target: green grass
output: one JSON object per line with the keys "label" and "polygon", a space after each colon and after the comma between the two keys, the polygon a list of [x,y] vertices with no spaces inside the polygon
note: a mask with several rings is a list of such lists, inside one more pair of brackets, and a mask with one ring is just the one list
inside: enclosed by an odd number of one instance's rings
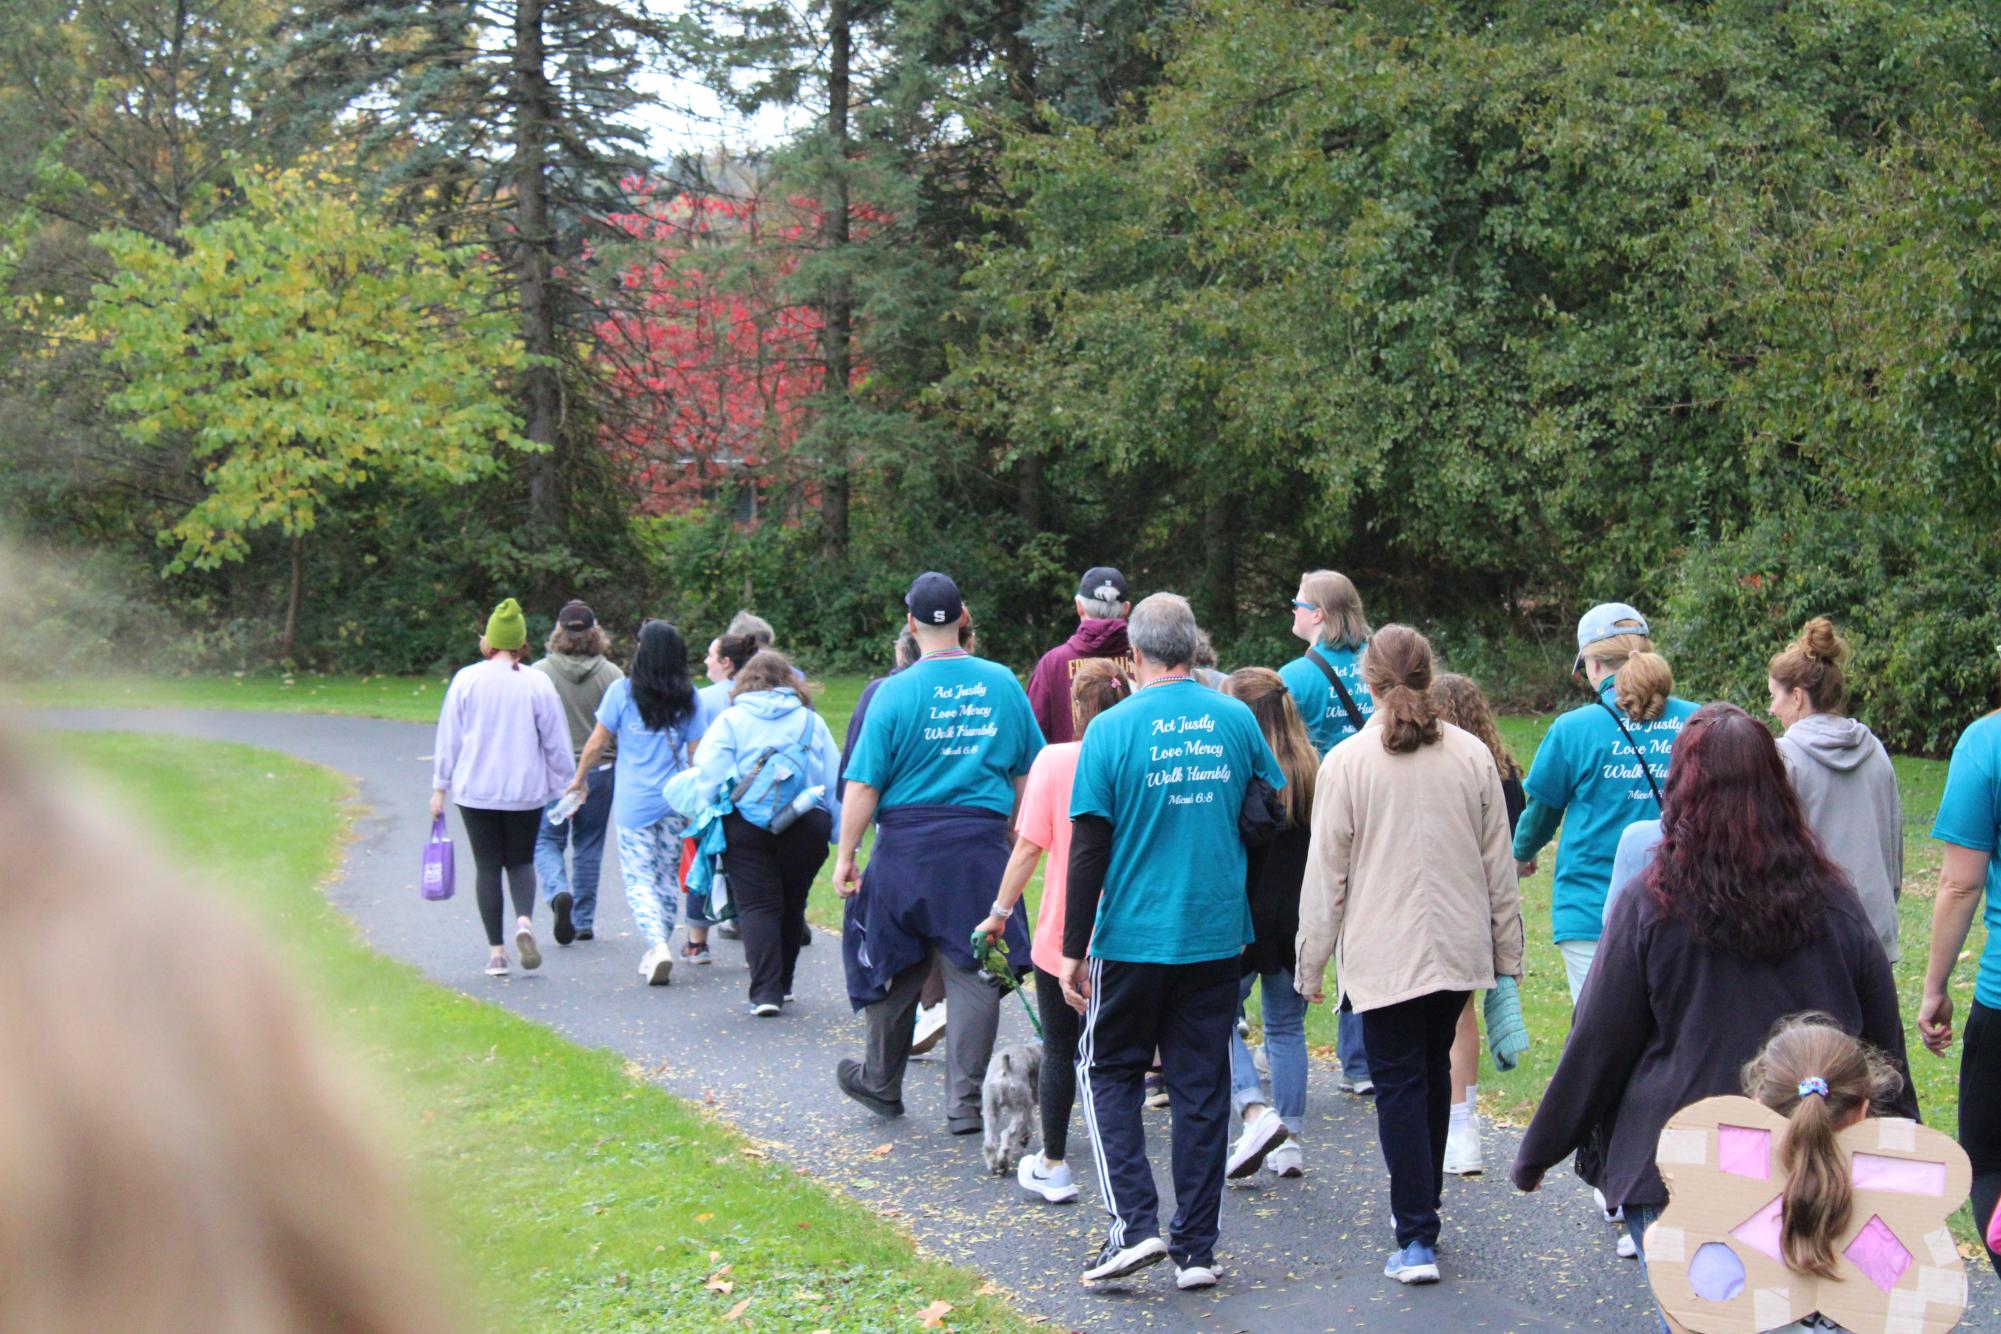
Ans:
{"label": "green grass", "polygon": [[[419,678],[370,678],[302,675],[294,677],[257,676],[116,682],[30,683],[15,690],[24,703],[269,709],[362,714],[427,721],[434,720],[443,682]],[[1514,1073],[1485,1072],[1481,1083],[1484,1103],[1493,1114],[1509,1120],[1525,1120],[1545,1087],[1569,1023],[1570,1003],[1561,963],[1550,938],[1549,899],[1554,844],[1541,856],[1541,872],[1521,884],[1529,948],[1522,1003],[1535,1044]],[[1945,762],[1901,757],[1895,761],[1906,812],[1906,890],[1901,906],[1903,955],[1896,974],[1907,1020],[1915,1015],[1927,947],[1931,901],[1941,854],[1927,835],[1941,795]],[[1914,1075],[1927,1116],[1945,1122],[1956,1112],[1956,1060],[1937,1060],[1922,1050],[1913,1029],[1909,1036]],[[866,677],[846,674],[816,680],[816,704],[840,738]],[[1503,718],[1501,728],[1510,747],[1526,764],[1551,719],[1550,715]],[[832,858],[816,882],[808,907],[814,921],[830,928],[840,921],[840,902],[831,889]],[[1335,1031],[1331,1013],[1318,1007],[1309,1012],[1309,1042],[1331,1049]],[[1965,965],[1953,985],[1956,1000],[1971,997],[1973,969]],[[1977,921],[1967,947],[1975,959],[1985,939]],[[1039,897],[1040,876],[1029,887],[1030,912]]]}
{"label": "green grass", "polygon": [[[952,1329],[1026,1328],[970,1271],[918,1257],[910,1241],[868,1210],[759,1157],[755,1144],[653,1086],[617,1053],[578,1048],[534,1024],[434,985],[368,949],[317,889],[337,863],[347,785],[336,774],[262,750],[182,739],[69,733],[59,745],[155,828],[198,884],[212,884],[263,922],[295,965],[329,1030],[373,1082],[390,1137],[414,1167],[435,1226],[458,1259],[472,1327],[614,1331],[677,1329],[917,1329],[915,1312],[937,1299],[952,1304]],[[726,1264],[727,1296],[704,1286]],[[747,1297],[750,1304],[728,1325],[724,1315]]]}

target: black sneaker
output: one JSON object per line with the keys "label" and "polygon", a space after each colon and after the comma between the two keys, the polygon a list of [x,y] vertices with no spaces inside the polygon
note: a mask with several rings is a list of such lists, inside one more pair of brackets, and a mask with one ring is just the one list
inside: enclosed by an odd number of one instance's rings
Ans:
{"label": "black sneaker", "polygon": [[1087,1284],[1125,1277],[1168,1257],[1168,1247],[1162,1239],[1156,1236],[1143,1239],[1122,1249],[1116,1249],[1107,1243],[1094,1264],[1083,1273],[1082,1279]]}
{"label": "black sneaker", "polygon": [[813,934],[810,924],[802,928],[801,943],[802,947],[812,945],[813,941]]}
{"label": "black sneaker", "polygon": [[862,1062],[844,1057],[837,1065],[837,1083],[842,1092],[878,1115],[888,1118],[901,1117],[904,1113],[903,1103],[882,1098],[866,1089],[861,1082],[864,1067]]}
{"label": "black sneaker", "polygon": [[578,934],[572,923],[572,895],[566,891],[558,894],[552,899],[551,905],[554,916],[553,937],[558,945],[567,945],[576,939]]}
{"label": "black sneaker", "polygon": [[594,939],[594,934],[592,928],[588,927],[580,927],[575,930],[574,939],[578,941],[590,941]]}

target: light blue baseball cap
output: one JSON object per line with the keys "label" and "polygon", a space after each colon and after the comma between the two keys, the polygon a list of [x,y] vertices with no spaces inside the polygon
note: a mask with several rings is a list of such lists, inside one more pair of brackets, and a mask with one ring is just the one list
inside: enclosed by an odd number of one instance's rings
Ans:
{"label": "light blue baseball cap", "polygon": [[1577,629],[1577,656],[1573,665],[1573,672],[1582,671],[1586,649],[1591,645],[1626,634],[1651,635],[1645,616],[1631,605],[1617,602],[1595,605],[1580,619]]}

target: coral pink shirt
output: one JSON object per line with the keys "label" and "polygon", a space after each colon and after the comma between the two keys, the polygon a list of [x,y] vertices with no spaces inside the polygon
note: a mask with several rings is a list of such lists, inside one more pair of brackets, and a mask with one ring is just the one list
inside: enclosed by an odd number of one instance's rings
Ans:
{"label": "coral pink shirt", "polygon": [[1018,835],[1047,850],[1041,899],[1032,938],[1031,959],[1036,967],[1052,975],[1060,975],[1067,875],[1072,829],[1069,810],[1081,743],[1069,742],[1046,746],[1035,759],[1027,777],[1016,829]]}

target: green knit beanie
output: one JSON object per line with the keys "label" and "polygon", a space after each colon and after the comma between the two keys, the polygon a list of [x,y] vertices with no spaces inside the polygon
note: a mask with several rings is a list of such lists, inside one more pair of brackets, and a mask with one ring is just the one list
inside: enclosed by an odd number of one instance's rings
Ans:
{"label": "green knit beanie", "polygon": [[497,605],[490,617],[485,630],[485,638],[489,647],[496,650],[518,650],[526,645],[527,631],[523,613],[516,599],[509,597]]}

